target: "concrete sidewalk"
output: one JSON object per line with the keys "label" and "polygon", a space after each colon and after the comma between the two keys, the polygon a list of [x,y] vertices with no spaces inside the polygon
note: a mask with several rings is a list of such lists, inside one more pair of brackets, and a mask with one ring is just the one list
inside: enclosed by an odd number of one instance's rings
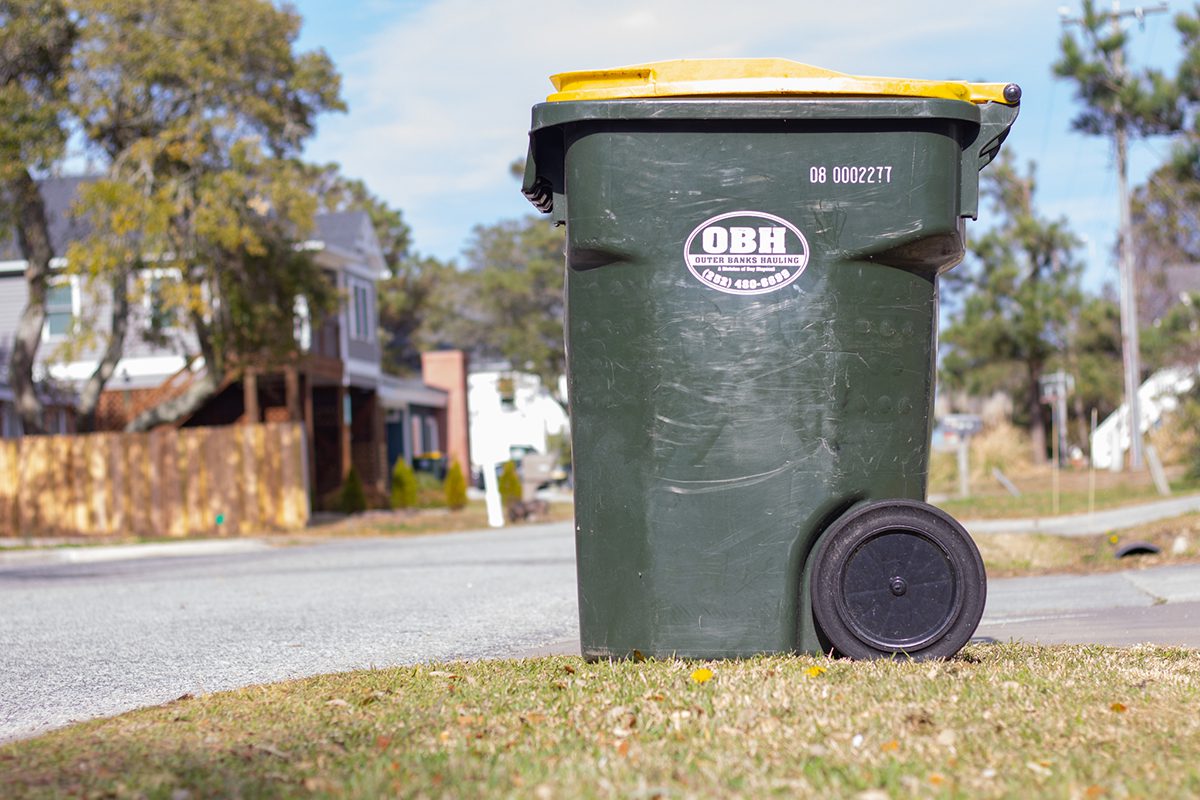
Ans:
{"label": "concrete sidewalk", "polygon": [[171,542],[137,543],[131,544],[66,546],[59,544],[45,545],[35,544],[29,549],[0,549],[0,568],[60,564],[78,564],[137,559],[219,555],[260,552],[274,547],[264,539],[240,538],[232,539],[185,540]]}
{"label": "concrete sidewalk", "polygon": [[[1011,640],[1042,644],[1094,644],[1118,646],[1146,643],[1168,646],[1200,647],[1200,565],[1178,565],[1091,575],[1055,575],[989,580],[986,610],[975,637],[1006,642]],[[580,645],[577,639],[559,641],[523,654],[530,656],[580,654]]]}
{"label": "concrete sidewalk", "polygon": [[1200,511],[1200,494],[1186,496],[1116,508],[1100,510],[1090,514],[1073,514],[1050,517],[976,520],[960,520],[961,524],[973,535],[983,535],[995,533],[1044,533],[1065,536],[1082,536],[1102,534],[1160,520]]}

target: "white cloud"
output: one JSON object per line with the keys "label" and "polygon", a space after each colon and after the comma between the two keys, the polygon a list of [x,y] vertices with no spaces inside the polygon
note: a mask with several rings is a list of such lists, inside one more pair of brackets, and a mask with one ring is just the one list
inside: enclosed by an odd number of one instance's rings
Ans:
{"label": "white cloud", "polygon": [[1024,13],[1053,14],[1034,0],[1006,3],[1003,9],[942,0],[911,4],[874,0],[856,3],[801,3],[778,0],[751,3],[613,0],[604,4],[571,0],[535,4],[516,0],[442,0],[406,14],[368,39],[360,52],[340,63],[352,114],[327,121],[310,155],[341,162],[348,173],[365,178],[374,190],[405,211],[416,232],[418,247],[446,256],[456,251],[472,225],[525,211],[507,166],[523,154],[530,107],[550,93],[549,73],[677,58],[777,56],[862,74],[899,74],[911,77],[1012,79],[986,72],[1010,61],[1014,41],[1004,39],[1003,25]]}

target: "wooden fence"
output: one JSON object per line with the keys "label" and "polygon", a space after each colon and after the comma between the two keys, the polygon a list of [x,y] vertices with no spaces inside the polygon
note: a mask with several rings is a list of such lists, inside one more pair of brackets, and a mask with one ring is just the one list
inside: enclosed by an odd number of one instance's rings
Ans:
{"label": "wooden fence", "polygon": [[69,436],[35,436],[0,442],[0,536],[223,536],[304,527],[309,517],[308,484],[303,427],[295,423],[158,430],[145,434],[109,433]]}

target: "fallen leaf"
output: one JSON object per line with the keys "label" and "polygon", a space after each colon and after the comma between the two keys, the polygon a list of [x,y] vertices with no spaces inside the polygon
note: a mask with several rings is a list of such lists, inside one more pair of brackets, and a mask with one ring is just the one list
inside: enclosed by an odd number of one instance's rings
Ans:
{"label": "fallen leaf", "polygon": [[623,739],[617,744],[616,748],[618,755],[623,757],[627,756],[629,749],[629,742],[627,739]]}
{"label": "fallen leaf", "polygon": [[826,668],[819,666],[812,666],[806,670],[805,674],[811,678],[819,677],[821,675],[827,672]]}
{"label": "fallen leaf", "polygon": [[1090,785],[1085,791],[1085,797],[1094,800],[1105,795],[1106,791],[1103,787],[1096,785]]}
{"label": "fallen leaf", "polygon": [[1127,707],[1125,704],[1118,702],[1113,702],[1110,707],[1113,712],[1122,713],[1127,712]]}
{"label": "fallen leaf", "polygon": [[576,670],[574,666],[570,664],[565,664],[562,669],[569,674],[575,674]]}
{"label": "fallen leaf", "polygon": [[713,678],[714,674],[709,668],[698,668],[691,673],[691,680],[697,684],[703,684],[709,681]]}
{"label": "fallen leaf", "polygon": [[934,772],[929,775],[928,778],[929,783],[935,786],[940,786],[945,782],[945,778],[941,773]]}
{"label": "fallen leaf", "polygon": [[252,746],[258,750],[281,759],[284,760],[290,760],[291,756],[284,752],[269,745],[257,744]]}
{"label": "fallen leaf", "polygon": [[869,789],[854,795],[855,800],[890,800],[890,797],[886,791],[879,789]]}
{"label": "fallen leaf", "polygon": [[635,663],[640,663],[645,662],[646,658],[643,653],[639,650],[635,649],[632,654],[633,659]]}
{"label": "fallen leaf", "polygon": [[391,737],[383,735],[376,736],[375,745],[376,749],[383,751],[388,748],[392,741]]}
{"label": "fallen leaf", "polygon": [[898,740],[894,739],[886,742],[881,746],[881,750],[885,752],[893,752],[899,749],[899,744]]}
{"label": "fallen leaf", "polygon": [[1041,776],[1050,776],[1053,772],[1041,763],[1029,762],[1026,765],[1029,770]]}
{"label": "fallen leaf", "polygon": [[435,670],[428,673],[431,677],[441,677],[448,678],[452,680],[457,680],[461,679],[461,676],[448,671],[439,670]]}
{"label": "fallen leaf", "polygon": [[342,707],[348,707],[350,704],[345,700],[341,698],[336,698],[331,700],[327,701],[326,706]]}

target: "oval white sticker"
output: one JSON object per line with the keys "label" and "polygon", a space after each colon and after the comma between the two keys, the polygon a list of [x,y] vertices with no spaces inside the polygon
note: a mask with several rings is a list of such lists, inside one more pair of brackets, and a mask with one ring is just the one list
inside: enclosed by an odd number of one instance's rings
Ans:
{"label": "oval white sticker", "polygon": [[804,236],[795,225],[775,215],[756,211],[735,211],[712,217],[695,228],[686,240],[684,251],[686,265],[695,278],[708,287],[733,295],[756,295],[777,291],[794,282],[806,268],[809,258],[809,246]]}

